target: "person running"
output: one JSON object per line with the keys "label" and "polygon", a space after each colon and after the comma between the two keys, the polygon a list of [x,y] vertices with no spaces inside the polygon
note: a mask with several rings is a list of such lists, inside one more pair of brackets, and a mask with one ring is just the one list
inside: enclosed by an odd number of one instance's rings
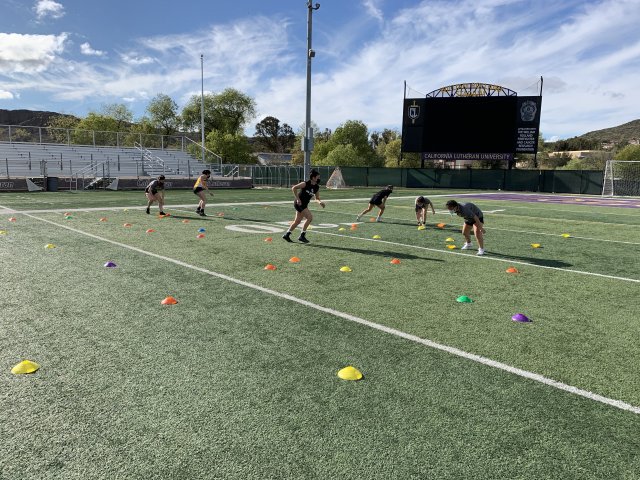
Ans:
{"label": "person running", "polygon": [[416,218],[419,226],[426,224],[426,216],[428,207],[430,206],[433,214],[435,215],[435,211],[433,203],[427,198],[423,196],[418,196],[415,201],[415,208]]}
{"label": "person running", "polygon": [[310,243],[306,236],[306,232],[312,221],[313,217],[308,207],[310,200],[314,197],[323,209],[326,205],[320,199],[318,193],[319,189],[320,175],[316,170],[312,170],[308,181],[301,182],[292,187],[292,191],[295,197],[294,206],[296,213],[295,217],[289,228],[282,238],[288,242],[292,242],[290,237],[291,233],[299,224],[304,217],[305,221],[301,233],[297,240],[303,243]]}
{"label": "person running", "polygon": [[376,219],[377,222],[381,222],[381,217],[384,212],[385,208],[386,201],[389,196],[393,191],[393,185],[387,185],[386,188],[374,194],[370,199],[368,207],[357,216],[356,221],[360,221],[360,220],[364,215],[372,210],[375,205],[379,208],[379,212]]}
{"label": "person running", "polygon": [[[210,170],[206,169],[202,171],[202,173],[197,179],[193,187],[193,191],[200,199],[196,211],[197,214],[201,216],[206,216],[205,211],[206,201],[206,197],[204,191],[209,189],[207,183],[209,179],[211,174]],[[213,193],[209,192],[209,195],[213,197]]]}
{"label": "person running", "polygon": [[158,177],[149,183],[145,189],[145,194],[148,200],[148,204],[146,209],[146,213],[150,215],[150,207],[154,202],[158,202],[159,212],[160,215],[165,215],[163,210],[164,204],[164,191],[165,183],[164,185],[165,175],[159,175]]}
{"label": "person running", "polygon": [[470,232],[472,227],[479,246],[477,255],[485,255],[484,244],[484,240],[483,236],[485,232],[484,225],[483,212],[475,204],[471,203],[460,204],[454,200],[450,200],[445,204],[450,213],[453,213],[464,218],[464,224],[462,229],[462,233],[466,242],[460,249],[465,250],[471,248]]}

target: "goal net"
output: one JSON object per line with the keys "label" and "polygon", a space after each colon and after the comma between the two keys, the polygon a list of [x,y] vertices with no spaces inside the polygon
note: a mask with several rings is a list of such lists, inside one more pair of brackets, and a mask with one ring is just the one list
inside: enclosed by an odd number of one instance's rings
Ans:
{"label": "goal net", "polygon": [[329,178],[326,183],[326,188],[332,189],[336,189],[347,188],[347,186],[344,180],[343,176],[339,167],[337,166]]}
{"label": "goal net", "polygon": [[605,167],[602,195],[614,197],[619,196],[640,196],[640,161],[624,161],[608,160]]}

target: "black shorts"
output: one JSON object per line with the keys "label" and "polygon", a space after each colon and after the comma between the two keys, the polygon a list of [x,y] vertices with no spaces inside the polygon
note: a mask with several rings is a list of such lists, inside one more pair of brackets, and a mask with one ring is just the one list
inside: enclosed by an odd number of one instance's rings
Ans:
{"label": "black shorts", "polygon": [[303,204],[299,205],[298,203],[294,201],[294,207],[296,211],[301,213],[302,212],[306,209],[308,208],[308,204]]}
{"label": "black shorts", "polygon": [[426,204],[425,206],[420,206],[416,204],[415,207],[415,211],[418,212],[419,212],[426,208]]}
{"label": "black shorts", "polygon": [[[465,220],[465,224],[471,226],[473,226],[475,222],[472,220]],[[483,217],[479,217],[480,222],[483,224],[484,224],[484,220]]]}
{"label": "black shorts", "polygon": [[197,195],[200,192],[204,190],[204,188],[199,186],[199,187],[194,188],[193,193]]}
{"label": "black shorts", "polygon": [[369,203],[379,207],[383,202],[381,201],[383,200],[376,197],[372,197],[369,202]]}

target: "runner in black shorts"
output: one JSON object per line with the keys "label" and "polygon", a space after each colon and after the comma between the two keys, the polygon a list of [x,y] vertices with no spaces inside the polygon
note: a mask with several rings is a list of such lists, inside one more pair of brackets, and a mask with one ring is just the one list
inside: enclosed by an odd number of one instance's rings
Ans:
{"label": "runner in black shorts", "polygon": [[483,236],[485,232],[484,225],[483,212],[473,203],[460,204],[454,200],[450,200],[445,204],[448,210],[464,218],[464,224],[462,229],[462,233],[466,242],[461,249],[467,249],[471,248],[470,232],[472,227],[479,246],[477,255],[484,255],[484,240]]}
{"label": "runner in black shorts", "polygon": [[[209,180],[211,173],[209,169],[203,170],[201,174],[196,181],[193,188],[193,192],[200,198],[196,211],[197,214],[201,216],[206,216],[204,211],[206,204],[206,197],[203,190],[208,190],[207,180]],[[214,194],[208,193],[212,196]]]}
{"label": "runner in black shorts", "polygon": [[165,215],[163,210],[164,206],[164,198],[165,176],[161,175],[149,183],[145,189],[145,194],[147,198],[148,202],[146,210],[146,214],[150,214],[150,207],[154,202],[158,202],[159,212],[160,215]]}
{"label": "runner in black shorts", "polygon": [[387,185],[386,188],[374,194],[370,199],[368,207],[359,214],[355,220],[360,221],[361,217],[373,209],[374,206],[377,206],[380,210],[376,219],[377,222],[381,222],[381,217],[385,209],[386,200],[393,190],[393,185]]}
{"label": "runner in black shorts", "polygon": [[313,217],[308,207],[310,201],[313,197],[324,209],[325,205],[320,199],[318,195],[320,176],[319,172],[312,170],[308,181],[297,184],[292,187],[292,191],[295,197],[294,206],[296,213],[295,217],[289,228],[282,238],[289,242],[293,242],[290,237],[292,231],[296,228],[303,218],[305,218],[305,222],[298,240],[304,243],[310,243],[306,237],[306,231],[311,223]]}
{"label": "runner in black shorts", "polygon": [[430,206],[433,214],[435,215],[435,211],[433,203],[427,198],[423,196],[418,196],[415,201],[415,209],[416,217],[419,226],[426,224],[426,216],[428,207]]}

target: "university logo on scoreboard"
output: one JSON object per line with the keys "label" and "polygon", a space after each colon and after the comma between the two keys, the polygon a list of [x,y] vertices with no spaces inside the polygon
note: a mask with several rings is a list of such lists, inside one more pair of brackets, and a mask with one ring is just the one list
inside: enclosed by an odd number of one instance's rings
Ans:
{"label": "university logo on scoreboard", "polygon": [[415,124],[415,122],[420,116],[420,107],[415,101],[410,105],[409,104],[408,109],[407,114],[410,119],[412,124]]}

